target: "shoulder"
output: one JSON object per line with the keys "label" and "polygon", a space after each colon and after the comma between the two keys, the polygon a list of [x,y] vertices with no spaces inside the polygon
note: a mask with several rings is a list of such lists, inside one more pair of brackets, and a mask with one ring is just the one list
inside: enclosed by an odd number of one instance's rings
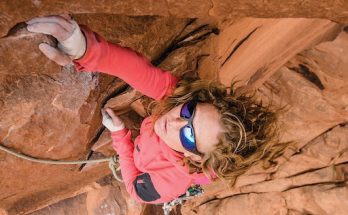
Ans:
{"label": "shoulder", "polygon": [[150,117],[147,117],[143,120],[141,124],[140,133],[149,132],[153,132],[154,120],[152,116],[148,116]]}

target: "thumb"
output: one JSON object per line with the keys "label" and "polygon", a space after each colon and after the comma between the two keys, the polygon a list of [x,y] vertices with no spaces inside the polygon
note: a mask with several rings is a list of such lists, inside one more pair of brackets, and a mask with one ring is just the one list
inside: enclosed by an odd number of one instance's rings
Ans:
{"label": "thumb", "polygon": [[58,16],[60,16],[64,18],[69,21],[69,20],[73,19],[72,18],[71,14],[67,13],[63,13]]}
{"label": "thumb", "polygon": [[69,56],[65,54],[57,49],[45,43],[41,43],[39,46],[40,51],[48,58],[53,61],[62,66],[64,66],[69,64],[72,62]]}
{"label": "thumb", "polygon": [[110,108],[106,108],[105,110],[113,120],[116,118],[118,118],[118,116],[116,116],[116,115],[112,109]]}

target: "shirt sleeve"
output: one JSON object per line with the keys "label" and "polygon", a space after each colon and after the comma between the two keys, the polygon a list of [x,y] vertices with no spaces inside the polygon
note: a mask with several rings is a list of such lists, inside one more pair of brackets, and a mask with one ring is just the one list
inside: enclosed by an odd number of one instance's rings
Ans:
{"label": "shirt sleeve", "polygon": [[87,41],[87,48],[86,52],[82,58],[73,61],[77,70],[80,71],[96,71],[119,77],[140,92],[145,95],[158,100],[171,93],[175,87],[178,79],[169,72],[154,66],[144,57],[140,54],[128,48],[125,48],[107,41],[99,35],[91,31],[88,27],[81,25],[81,29],[85,36]]}
{"label": "shirt sleeve", "polygon": [[[137,200],[138,202],[155,204],[168,202],[185,193],[185,192],[192,182],[186,178],[182,178],[177,172],[172,169],[160,170],[155,173],[150,173],[142,172],[135,166],[133,154],[134,150],[134,145],[131,139],[131,133],[127,128],[119,131],[111,133],[113,141],[113,148],[118,152],[122,176],[126,189],[133,199]],[[178,180],[182,180],[180,184],[174,183]]]}

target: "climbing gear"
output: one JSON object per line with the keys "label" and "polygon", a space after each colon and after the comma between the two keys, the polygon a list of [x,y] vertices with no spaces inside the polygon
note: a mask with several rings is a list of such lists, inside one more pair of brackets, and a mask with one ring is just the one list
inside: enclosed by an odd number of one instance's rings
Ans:
{"label": "climbing gear", "polygon": [[184,201],[191,199],[198,196],[201,196],[204,192],[203,188],[199,185],[191,185],[193,186],[189,187],[185,194],[184,194],[179,197],[178,198],[166,203],[164,203],[162,208],[164,213],[164,215],[169,215],[171,210],[175,207],[180,204],[182,205]]}
{"label": "climbing gear", "polygon": [[123,182],[117,174],[118,169],[119,171],[118,159],[118,155],[113,155],[112,157],[99,159],[89,160],[66,161],[42,159],[35,158],[24,154],[21,154],[10,149],[0,144],[0,150],[1,150],[19,158],[27,160],[33,162],[47,164],[60,165],[79,164],[94,163],[109,162],[109,167],[112,172],[115,179],[121,182]]}
{"label": "climbing gear", "polygon": [[118,165],[119,160],[117,155],[113,155],[115,156],[110,157],[109,163],[109,167],[111,170],[113,174],[114,178],[120,182],[123,182],[123,179],[116,173],[120,170],[120,166]]}

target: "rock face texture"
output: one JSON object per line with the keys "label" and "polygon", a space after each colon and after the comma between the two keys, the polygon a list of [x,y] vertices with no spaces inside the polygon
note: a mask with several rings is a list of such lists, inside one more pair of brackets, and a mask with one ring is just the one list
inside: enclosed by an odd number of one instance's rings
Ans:
{"label": "rock face texture", "polygon": [[34,16],[65,13],[72,13],[76,14],[87,13],[96,13],[119,14],[134,16],[142,16],[146,15],[155,16],[172,16],[184,18],[199,18],[220,19],[246,17],[273,18],[324,18],[343,23],[348,23],[348,2],[343,0],[326,1],[324,0],[313,1],[291,0],[285,2],[281,0],[270,1],[258,0],[248,0],[244,1],[234,0],[227,1],[221,0],[148,0],[131,0],[123,1],[103,0],[99,1],[81,0],[70,2],[62,0],[56,0],[53,2],[49,0],[27,0],[21,1],[3,0],[0,5],[0,36],[5,35],[8,29],[19,22],[26,20]]}
{"label": "rock face texture", "polygon": [[[72,2],[35,0],[22,2],[5,0],[0,6],[0,144],[25,154],[40,158],[64,160],[92,159],[113,154],[109,133],[101,126],[100,109],[105,106],[116,109],[136,137],[141,120],[147,114],[145,108],[149,100],[128,86],[120,79],[95,72],[78,74],[72,66],[60,67],[46,59],[38,49],[38,44],[43,41],[55,45],[56,41],[48,36],[27,32],[22,22],[36,16],[71,12],[79,23],[87,25],[110,41],[129,47],[145,55],[154,64],[170,71],[177,75],[189,75],[197,71],[201,78],[216,79],[227,85],[233,80],[240,80],[240,90],[255,90],[259,98],[286,108],[280,115],[281,141],[295,141],[295,147],[287,150],[274,166],[268,169],[256,166],[239,178],[235,187],[231,189],[219,182],[206,186],[204,196],[189,201],[182,207],[177,207],[173,214],[227,214],[230,210],[237,214],[345,214],[348,209],[348,165],[348,33],[344,29],[344,23],[348,23],[348,6],[346,1],[251,1],[141,1],[87,1],[81,0]],[[32,163],[19,159],[0,151],[0,214],[33,214],[162,214],[160,206],[142,205],[130,199],[123,185],[112,179],[106,164],[57,166]]]}
{"label": "rock face texture", "polygon": [[[347,102],[346,77],[348,65],[347,57],[348,34],[343,32],[332,42],[326,42],[304,51],[294,57],[259,88],[260,97],[273,95],[273,102],[287,105],[287,111],[281,115],[281,125],[283,132],[282,140],[297,140],[296,151],[289,150],[285,154],[286,159],[280,159],[276,167],[265,170],[256,167],[241,177],[234,188],[230,190],[223,189],[223,185],[214,184],[207,188],[206,197],[192,201],[184,207],[185,214],[204,214],[208,212],[222,214],[226,211],[234,211],[238,214],[344,214],[347,209],[347,197],[348,193],[347,180],[347,152],[348,146],[347,137]],[[338,99],[332,100],[333,92]],[[309,71],[314,74],[308,75]],[[335,59],[333,64],[333,55]]]}
{"label": "rock face texture", "polygon": [[[98,139],[102,129],[100,121],[100,109],[110,96],[119,92],[125,87],[125,83],[115,77],[105,76],[95,73],[77,73],[72,66],[62,68],[47,60],[37,48],[40,41],[54,42],[51,38],[41,35],[29,33],[23,27],[19,26],[9,35],[1,39],[1,84],[1,144],[21,152],[35,157],[62,160],[69,160],[86,159],[91,153],[91,147]],[[1,204],[9,213],[17,214],[36,209],[38,205],[47,204],[58,199],[53,195],[60,195],[69,190],[78,189],[110,173],[106,164],[102,164],[88,168],[88,171],[79,171],[80,166],[54,166],[38,164],[20,160],[1,152],[1,200]],[[155,58],[156,54],[180,32],[187,23],[187,19],[178,19],[174,21],[168,18],[161,19],[150,17],[133,18],[129,17],[111,17],[107,15],[98,15],[94,18],[89,16],[78,15],[75,19],[92,27],[99,26],[101,20],[106,27],[124,33],[109,36],[111,40],[130,41],[123,44],[143,53],[151,58]],[[151,29],[152,34],[156,31],[163,34],[160,41],[155,41],[144,32]],[[88,22],[92,19],[94,24]],[[143,40],[148,42],[140,44]],[[61,183],[65,184],[63,190]],[[117,18],[117,23],[112,21]],[[99,34],[105,34],[101,30]],[[41,173],[46,174],[41,177]]]}

